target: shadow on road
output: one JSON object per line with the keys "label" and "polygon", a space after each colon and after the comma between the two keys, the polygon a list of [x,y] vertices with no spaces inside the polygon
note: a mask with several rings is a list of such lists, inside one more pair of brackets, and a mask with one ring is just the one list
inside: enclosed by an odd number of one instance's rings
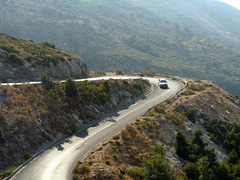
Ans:
{"label": "shadow on road", "polygon": [[55,146],[56,147],[58,151],[63,151],[64,150],[63,145],[64,144],[68,143],[69,144],[73,143],[72,142],[72,141],[68,139],[64,139],[66,140],[60,142],[60,143]]}
{"label": "shadow on road", "polygon": [[[137,101],[146,99],[146,95],[135,100],[130,103],[123,105],[121,105],[123,106],[119,108],[118,107],[116,111],[111,113],[88,125],[81,130],[80,130],[76,133],[74,135],[80,138],[84,138],[88,136],[89,134],[88,129],[90,128],[97,127],[103,122],[111,122],[115,123],[116,121],[116,119],[120,114],[117,112],[128,109],[131,105],[135,104]],[[55,145],[58,151],[64,151],[64,149],[63,145],[67,143],[69,144],[73,142],[68,139],[71,137],[68,137],[68,138],[61,141]]]}

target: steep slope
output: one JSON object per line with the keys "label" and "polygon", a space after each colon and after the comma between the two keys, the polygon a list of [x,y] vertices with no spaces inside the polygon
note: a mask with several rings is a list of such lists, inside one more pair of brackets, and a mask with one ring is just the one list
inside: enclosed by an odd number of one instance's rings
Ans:
{"label": "steep slope", "polygon": [[[153,157],[155,147],[159,147],[155,144],[161,145],[166,151],[166,156],[170,166],[175,171],[170,171],[175,177],[180,176],[179,179],[198,179],[199,173],[197,177],[191,178],[188,173],[181,170],[187,163],[196,163],[196,156],[200,159],[204,156],[208,157],[209,162],[213,163],[214,167],[208,164],[206,170],[211,166],[215,176],[219,174],[216,170],[219,164],[215,162],[232,162],[229,167],[234,168],[234,163],[228,159],[228,155],[234,147],[238,147],[240,127],[240,103],[239,99],[233,97],[225,91],[208,81],[202,81],[194,79],[188,79],[189,85],[188,89],[183,93],[175,98],[155,106],[145,115],[140,117],[133,122],[117,132],[105,141],[96,146],[87,157],[79,162],[73,172],[73,179],[95,179],[146,179],[144,174],[145,170],[146,162]],[[185,159],[176,153],[175,139],[177,132],[181,132],[188,139],[187,143],[192,143],[193,151],[189,159]],[[165,179],[174,179],[166,175],[165,167],[160,166],[162,161],[158,161],[152,162],[152,168],[157,167],[162,170],[160,174],[165,175]],[[204,141],[205,143],[200,145],[193,143],[193,139],[196,135],[197,129],[201,129],[203,133],[201,138],[194,140],[200,144]],[[226,177],[227,174],[220,174],[221,178],[217,177],[219,179]],[[186,155],[189,153],[185,150],[181,152]],[[240,176],[237,172],[234,179]],[[195,173],[198,168],[194,165]],[[194,171],[189,169],[193,175]],[[236,150],[239,155],[240,151]],[[205,155],[202,154],[206,151]]]}
{"label": "steep slope", "polygon": [[32,41],[27,41],[15,38],[2,33],[0,33],[0,82],[10,82],[33,81],[40,80],[41,75],[45,73],[49,75],[55,79],[63,80],[71,76],[75,78],[88,77],[89,75],[89,71],[86,65],[81,58],[66,52],[63,52],[55,48],[55,44],[44,41],[40,44],[35,43]]}
{"label": "steep slope", "polygon": [[9,0],[0,2],[0,31],[26,39],[31,39],[38,42],[45,40],[52,41],[61,49],[82,56],[91,70],[97,70],[114,71],[121,68],[125,73],[151,70],[161,73],[167,72],[171,74],[212,80],[232,94],[239,95],[238,87],[240,80],[239,67],[240,55],[237,49],[240,43],[240,37],[238,32],[240,28],[240,11],[233,8],[216,0],[183,0],[179,1],[175,0],[170,1],[164,0],[153,0],[149,1],[145,0],[136,1],[132,0],[114,1],[106,0],[102,1],[98,0],[78,1],[73,0],[61,1],[48,1],[44,0],[40,2],[34,0],[28,1],[23,1]]}
{"label": "steep slope", "polygon": [[[7,168],[20,165],[23,161],[33,156],[37,152],[45,148],[59,139],[75,132],[95,120],[99,120],[103,116],[132,101],[143,94],[148,91],[150,87],[148,81],[140,79],[130,80],[115,80],[111,79],[107,80],[74,82],[76,89],[78,93],[73,96],[65,91],[67,84],[58,82],[51,82],[51,90],[46,88],[45,84],[35,84],[33,85],[27,84],[11,86],[0,86],[0,103],[1,107],[0,114],[0,179],[8,175],[8,171],[1,172]],[[68,86],[71,93],[74,88],[73,86]],[[60,150],[62,146],[57,146]]]}

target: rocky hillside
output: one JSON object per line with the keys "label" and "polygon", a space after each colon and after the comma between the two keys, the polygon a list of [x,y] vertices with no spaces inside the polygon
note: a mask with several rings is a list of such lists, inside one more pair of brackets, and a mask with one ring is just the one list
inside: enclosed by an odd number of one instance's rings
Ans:
{"label": "rocky hillside", "polygon": [[34,153],[61,138],[65,136],[73,133],[85,125],[105,115],[114,111],[118,107],[131,101],[147,92],[150,87],[148,81],[140,79],[132,80],[108,80],[75,82],[70,79],[65,83],[53,82],[46,77],[43,84],[37,84],[31,85],[29,84],[9,86],[0,86],[0,173],[0,179],[8,174],[9,170],[1,173],[2,170],[20,164],[25,160],[33,156]]}
{"label": "rocky hillside", "polygon": [[91,179],[95,178],[100,179],[155,179],[156,176],[161,179],[209,179],[213,178],[218,179],[237,179],[239,176],[238,169],[239,167],[238,158],[240,154],[239,150],[240,118],[240,102],[238,98],[232,96],[211,82],[194,79],[188,79],[189,85],[185,91],[173,99],[169,99],[165,102],[155,106],[144,116],[140,117],[116,133],[104,142],[100,144],[90,153],[86,159],[79,161],[73,172],[73,179]]}
{"label": "rocky hillside", "polygon": [[89,76],[89,71],[86,65],[81,58],[66,52],[63,52],[55,48],[55,46],[53,43],[45,42],[38,44],[31,41],[27,41],[15,38],[2,33],[0,33],[0,82],[10,82],[33,81],[40,80],[41,75],[46,73],[55,79],[65,79],[70,76],[76,78],[86,77]]}
{"label": "rocky hillside", "polygon": [[114,71],[121,68],[125,73],[134,73],[149,70],[159,73],[168,73],[172,75],[202,79],[214,81],[217,85],[226,90],[230,93],[239,96],[240,78],[239,70],[240,66],[240,55],[239,51],[240,43],[240,37],[239,33],[240,25],[240,11],[217,0],[124,0],[120,1],[104,0],[61,0],[57,1],[51,0],[41,0],[41,2],[34,0],[2,0],[0,3],[0,31],[19,38],[40,42],[47,40],[55,43],[57,47],[62,50],[67,51],[82,57],[90,69],[96,71]]}

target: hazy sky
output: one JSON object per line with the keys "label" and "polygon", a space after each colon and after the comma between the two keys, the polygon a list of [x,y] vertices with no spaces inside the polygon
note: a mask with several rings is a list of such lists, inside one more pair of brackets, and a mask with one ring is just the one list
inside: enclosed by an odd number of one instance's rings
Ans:
{"label": "hazy sky", "polygon": [[240,0],[218,0],[224,2],[237,8],[240,10]]}

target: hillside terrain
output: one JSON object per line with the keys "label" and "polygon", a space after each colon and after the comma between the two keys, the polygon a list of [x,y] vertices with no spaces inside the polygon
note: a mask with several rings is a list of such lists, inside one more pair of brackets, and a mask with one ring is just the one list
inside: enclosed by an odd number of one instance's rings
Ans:
{"label": "hillside terrain", "polygon": [[195,79],[188,79],[189,85],[187,89],[173,99],[169,99],[162,103],[153,107],[146,115],[140,117],[95,147],[85,159],[78,162],[73,172],[73,179],[154,179],[180,179],[184,180],[191,179],[236,179],[240,177],[239,172],[239,158],[240,153],[239,149],[240,131],[240,100],[232,96],[212,82]]}
{"label": "hillside terrain", "polygon": [[33,81],[40,80],[40,78],[43,74],[47,74],[55,79],[59,79],[61,80],[66,79],[70,76],[76,78],[89,77],[89,72],[88,68],[81,58],[66,52],[61,51],[55,48],[55,45],[46,41],[39,43],[35,43],[32,41],[27,41],[15,38],[2,33],[0,33],[0,82],[16,82]]}
{"label": "hillside terrain", "polygon": [[20,1],[14,0],[0,1],[0,31],[21,38],[38,42],[45,40],[55,43],[58,48],[78,55],[83,58],[90,69],[96,71],[114,71],[117,69],[121,69],[126,73],[138,72],[148,70],[156,71],[158,73],[167,73],[188,77],[211,80],[232,94],[240,96],[239,92],[240,82],[239,66],[240,56],[238,49],[240,42],[240,37],[239,33],[240,25],[240,11],[230,6],[216,0],[143,0],[136,1],[132,0],[113,1],[111,0],[79,0],[81,1],[69,0],[64,1],[42,0],[41,2],[34,0],[24,0]]}
{"label": "hillside terrain", "polygon": [[100,119],[105,115],[114,111],[118,108],[131,102],[148,91],[150,89],[149,82],[143,79],[127,80],[113,80],[85,81],[75,82],[70,78],[64,83],[51,81],[46,75],[42,79],[42,84],[28,84],[8,86],[0,86],[0,174],[0,179],[6,177],[12,170],[5,170],[20,165],[25,160],[32,157],[37,152],[45,148],[60,139],[75,132],[87,124]]}

